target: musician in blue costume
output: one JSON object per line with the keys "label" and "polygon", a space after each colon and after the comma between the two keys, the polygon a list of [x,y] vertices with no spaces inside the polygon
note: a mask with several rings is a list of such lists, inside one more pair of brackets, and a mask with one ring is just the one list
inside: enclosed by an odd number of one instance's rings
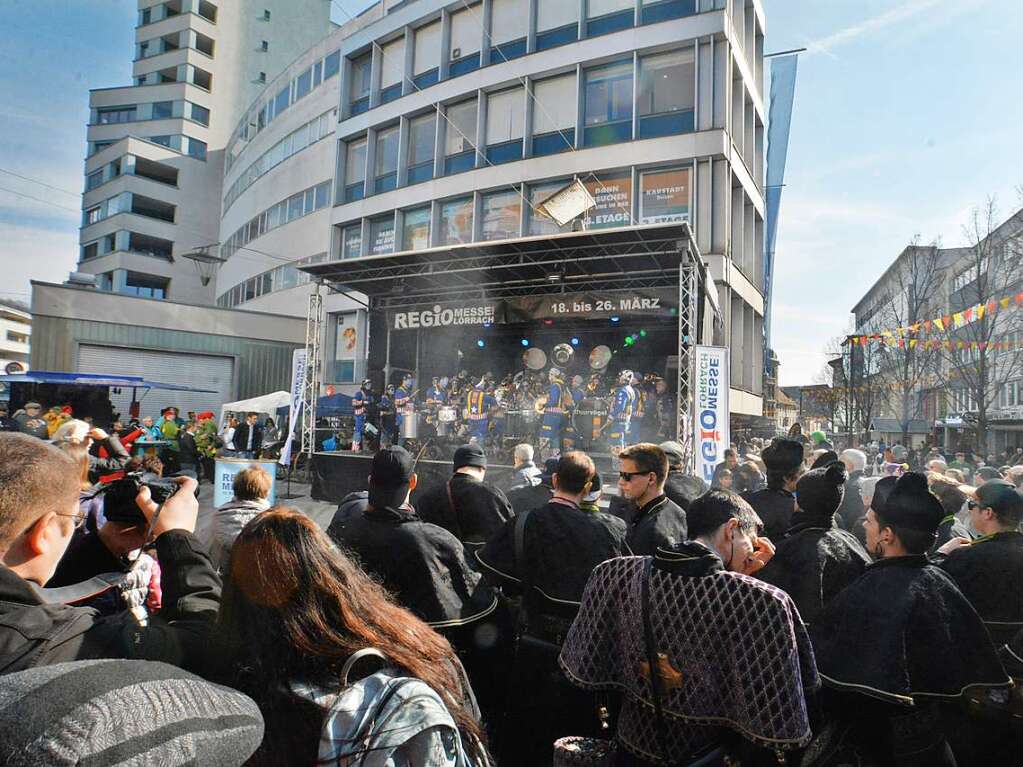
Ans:
{"label": "musician in blue costume", "polygon": [[412,389],[413,380],[411,375],[406,374],[402,379],[401,385],[395,390],[394,399],[395,413],[396,439],[397,445],[402,445],[403,441],[402,434],[403,426],[406,418],[410,417],[414,417],[414,405]]}
{"label": "musician in blue costume", "polygon": [[486,391],[486,381],[482,380],[467,394],[466,401],[467,419],[469,423],[469,432],[472,439],[481,442],[486,438],[489,430],[490,412],[497,404],[496,399]]}
{"label": "musician in blue costume", "polygon": [[621,450],[626,446],[636,399],[636,393],[632,386],[633,374],[631,370],[623,370],[619,375],[617,387],[614,394],[612,405],[608,420],[605,426],[608,430],[608,437],[613,450]]}
{"label": "musician in blue costume", "polygon": [[362,381],[361,388],[353,395],[354,425],[352,451],[361,452],[364,429],[367,422],[368,408],[373,405],[372,382],[367,378]]}
{"label": "musician in blue costume", "polygon": [[561,371],[557,367],[552,367],[547,375],[549,381],[540,432],[540,445],[542,457],[550,457],[561,452],[562,446],[562,432],[564,428],[568,410],[572,407],[572,397],[562,377]]}

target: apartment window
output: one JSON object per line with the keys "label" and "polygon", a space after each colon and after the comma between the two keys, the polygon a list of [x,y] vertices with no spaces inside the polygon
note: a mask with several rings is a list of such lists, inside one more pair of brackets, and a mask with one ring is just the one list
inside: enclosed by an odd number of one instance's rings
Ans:
{"label": "apartment window", "polygon": [[208,91],[212,90],[212,74],[198,68],[194,67],[192,69],[192,81],[196,86]]}
{"label": "apartment window", "polygon": [[567,2],[563,0],[537,0],[537,23],[536,46],[537,50],[543,50],[578,40],[579,6],[577,2]]}
{"label": "apartment window", "polygon": [[85,191],[89,191],[98,187],[103,183],[103,170],[101,169],[87,175]]}
{"label": "apartment window", "polygon": [[362,228],[360,222],[342,229],[342,259],[357,258],[361,256],[362,234]]}
{"label": "apartment window", "polygon": [[169,280],[161,277],[128,271],[126,277],[124,285],[120,292],[129,295],[147,298],[166,299]]}
{"label": "apartment window", "polygon": [[295,81],[295,100],[300,99],[307,95],[312,90],[312,66],[299,75]]}
{"label": "apartment window", "polygon": [[596,206],[588,211],[583,218],[583,227],[587,230],[627,226],[632,223],[632,177],[631,170],[624,170],[619,172],[605,175],[595,178],[591,175],[583,182],[596,202]]}
{"label": "apartment window", "polygon": [[408,183],[412,184],[427,180],[433,177],[436,117],[433,113],[413,119],[409,122],[408,165]]}
{"label": "apartment window", "polygon": [[645,224],[689,221],[690,171],[687,167],[668,169],[642,172],[640,179],[640,223]]}
{"label": "apartment window", "polygon": [[99,254],[99,242],[93,242],[82,247],[81,252],[80,261],[85,261],[98,256]]}
{"label": "apartment window", "polygon": [[173,223],[175,219],[175,206],[162,201],[132,193],[131,197],[130,210],[131,213]]}
{"label": "apartment window", "polygon": [[401,246],[403,250],[418,250],[428,248],[430,244],[431,207],[428,205],[423,207],[403,212],[403,229]]}
{"label": "apartment window", "polygon": [[346,152],[345,181],[345,202],[362,199],[365,194],[365,177],[367,154],[367,141],[365,137],[347,143]]}
{"label": "apartment window", "polygon": [[288,107],[290,103],[290,83],[282,88],[274,98],[274,117],[281,115]]}
{"label": "apartment window", "polygon": [[173,242],[165,239],[145,235],[134,232],[129,232],[127,247],[128,251],[148,256],[167,260],[171,260],[173,246]]}
{"label": "apartment window", "polygon": [[96,206],[86,210],[84,214],[84,225],[87,226],[96,223],[102,219],[102,206]]}
{"label": "apartment window", "polygon": [[577,95],[576,76],[572,74],[541,80],[532,84],[534,98],[532,152],[533,156],[542,156],[573,149],[574,145]]}
{"label": "apartment window", "polygon": [[585,71],[585,112],[583,144],[587,146],[597,146],[630,140],[632,128],[632,60],[628,60]]}
{"label": "apartment window", "polygon": [[172,137],[169,135],[161,135],[159,136],[153,136],[147,137],[146,141],[147,140],[155,144],[161,145],[166,147],[171,148],[172,144]]}
{"label": "apartment window", "polygon": [[642,23],[646,24],[653,23],[695,14],[697,12],[696,0],[643,0],[641,12]]}
{"label": "apartment window", "polygon": [[528,212],[529,218],[528,235],[547,235],[573,231],[573,223],[569,222],[560,227],[554,220],[540,213],[536,209],[541,203],[568,184],[569,180],[559,180],[530,186],[529,191],[530,208]]}
{"label": "apartment window", "polygon": [[473,229],[473,197],[467,197],[443,202],[440,207],[439,238],[439,245],[453,245],[471,242]]}
{"label": "apartment window", "polygon": [[139,26],[143,26],[151,23],[151,8],[147,8],[140,11]]}
{"label": "apartment window", "polygon": [[197,104],[190,103],[190,118],[195,121],[203,125],[209,126],[210,110]]}
{"label": "apartment window", "polygon": [[402,95],[402,85],[405,75],[405,54],[404,37],[381,46],[381,73],[380,77],[381,83],[380,100],[381,104],[395,100]]}
{"label": "apartment window", "polygon": [[201,160],[206,160],[207,156],[207,144],[194,138],[188,137],[188,155]]}
{"label": "apartment window", "polygon": [[451,14],[450,19],[449,76],[454,77],[477,69],[480,65],[480,52],[482,36],[481,21],[482,17],[480,4]]}
{"label": "apartment window", "polygon": [[394,214],[379,219],[371,220],[369,230],[369,256],[389,254],[394,252],[394,240],[395,236],[394,225]]}
{"label": "apartment window", "polygon": [[1013,407],[1023,405],[1023,381],[1016,380],[1006,383],[1000,392],[999,403],[1000,407]]}
{"label": "apartment window", "polygon": [[473,99],[447,107],[445,126],[445,173],[450,174],[472,169],[475,165],[475,152],[474,145],[476,141],[477,125],[477,101]]}
{"label": "apartment window", "polygon": [[171,101],[152,102],[152,119],[168,119],[173,117],[174,108],[174,103]]}
{"label": "apartment window", "polygon": [[27,344],[29,340],[29,335],[9,330],[6,333],[7,341],[22,344]]}
{"label": "apartment window", "polygon": [[415,30],[414,35],[413,83],[419,88],[425,88],[438,82],[439,65],[441,57],[441,22],[436,22]]}
{"label": "apartment window", "polygon": [[317,185],[314,189],[314,194],[315,200],[314,204],[316,211],[330,205],[330,181]]}
{"label": "apartment window", "polygon": [[528,23],[528,15],[519,0],[492,0],[491,9],[491,46],[490,57],[491,63],[498,63],[525,55],[526,51],[526,39]]}
{"label": "apartment window", "polygon": [[198,7],[198,14],[212,23],[215,23],[217,18],[217,7],[206,0],[200,0]]}
{"label": "apartment window", "polygon": [[214,55],[214,40],[207,36],[197,33],[196,32],[195,41],[195,49],[204,54],[212,58]]}
{"label": "apartment window", "polygon": [[371,55],[368,53],[352,61],[351,68],[351,97],[350,114],[355,115],[368,111],[369,106],[369,97],[371,86]]}
{"label": "apartment window", "polygon": [[525,106],[523,89],[519,87],[488,95],[487,104],[486,147],[486,158],[492,165],[522,159],[522,139],[524,128],[524,118]]}
{"label": "apartment window", "polygon": [[621,30],[633,26],[635,10],[633,0],[587,0],[587,18],[586,35],[591,37]]}
{"label": "apartment window", "polygon": [[130,122],[136,120],[136,108],[133,104],[132,106],[122,106],[97,109],[97,122],[100,124],[113,124]]}
{"label": "apartment window", "polygon": [[513,190],[508,190],[483,195],[482,200],[481,223],[481,240],[492,240],[509,239],[519,236],[522,199],[518,192]]}
{"label": "apartment window", "polygon": [[682,50],[640,58],[639,92],[638,101],[640,138],[648,138],[694,131],[695,83],[694,51],[688,48]]}
{"label": "apartment window", "polygon": [[397,184],[398,145],[399,141],[399,127],[398,125],[377,131],[376,136],[375,169],[375,180],[374,189],[375,193],[381,193],[395,189]]}

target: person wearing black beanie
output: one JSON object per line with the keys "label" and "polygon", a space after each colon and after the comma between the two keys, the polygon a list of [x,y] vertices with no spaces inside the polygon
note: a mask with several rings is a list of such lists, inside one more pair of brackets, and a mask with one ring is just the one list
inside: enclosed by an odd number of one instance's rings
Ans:
{"label": "person wearing black beanie", "polygon": [[756,576],[788,592],[797,606],[805,623],[812,624],[823,607],[842,590],[862,574],[870,562],[870,557],[859,542],[850,533],[838,528],[834,515],[842,502],[847,475],[841,463],[833,462],[830,466],[811,470],[802,476],[797,483],[797,510],[792,519],[792,526],[777,543],[775,556]]}
{"label": "person wearing black beanie", "polygon": [[[847,748],[857,751],[869,763],[949,767],[957,763],[945,734],[939,703],[964,705],[964,697],[979,690],[1007,690],[1011,684],[980,617],[948,576],[926,559],[944,514],[940,501],[928,490],[926,475],[910,472],[899,478],[879,508],[867,510],[865,527],[868,550],[877,560],[857,579],[826,605],[810,628],[818,667],[825,686],[820,699],[825,713],[850,727]],[[959,763],[975,763],[972,755],[963,754]]]}
{"label": "person wearing black beanie", "polygon": [[790,526],[795,509],[795,495],[796,483],[803,472],[804,464],[803,446],[795,440],[776,438],[762,451],[761,456],[766,468],[767,488],[758,491],[744,494],[743,498],[752,506],[764,523],[763,537],[773,540],[780,538]]}

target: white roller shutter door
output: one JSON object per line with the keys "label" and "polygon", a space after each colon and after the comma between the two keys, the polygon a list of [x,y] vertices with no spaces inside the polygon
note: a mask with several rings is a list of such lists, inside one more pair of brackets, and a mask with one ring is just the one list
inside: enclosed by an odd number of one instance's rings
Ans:
{"label": "white roller shutter door", "polygon": [[[200,412],[209,410],[219,412],[220,405],[233,400],[233,357],[131,349],[83,344],[79,346],[78,371],[86,373],[140,376],[149,380],[211,390],[215,393],[185,392],[158,390],[138,393],[141,404],[140,416],[150,415],[158,419],[162,407],[177,406],[183,418],[190,411]],[[114,409],[127,419],[132,393],[129,388],[118,394],[111,392],[111,399]]]}

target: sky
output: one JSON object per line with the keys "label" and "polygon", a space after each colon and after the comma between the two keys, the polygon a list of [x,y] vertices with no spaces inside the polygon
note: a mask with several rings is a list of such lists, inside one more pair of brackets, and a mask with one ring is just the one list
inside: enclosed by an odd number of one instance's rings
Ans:
{"label": "sky", "polygon": [[[780,359],[782,385],[810,384],[825,363],[824,347],[850,328],[850,309],[914,236],[952,246],[962,242],[962,227],[971,209],[995,195],[1004,218],[1023,204],[1015,189],[1023,183],[1023,98],[1023,73],[1018,54],[1023,4],[998,0],[763,0],[767,22],[767,53],[806,46],[800,60],[776,255],[772,345]],[[0,0],[0,201],[0,298],[29,300],[29,279],[62,282],[76,264],[89,89],[129,83],[137,3],[133,0]],[[368,3],[363,0],[345,0],[344,7],[353,14]],[[335,1],[334,20],[345,20]]]}

